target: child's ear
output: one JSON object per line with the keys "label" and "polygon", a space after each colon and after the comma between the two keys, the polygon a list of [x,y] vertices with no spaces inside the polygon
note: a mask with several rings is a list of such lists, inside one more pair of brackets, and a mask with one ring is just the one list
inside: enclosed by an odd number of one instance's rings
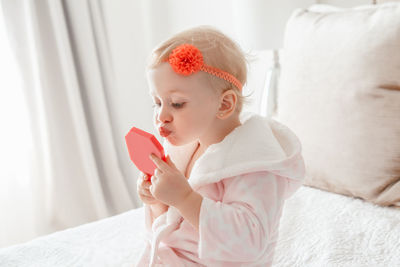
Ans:
{"label": "child's ear", "polygon": [[223,117],[226,117],[233,113],[235,110],[237,102],[237,96],[235,92],[231,89],[229,89],[222,94],[220,99],[221,99],[219,110],[218,114],[223,114]]}

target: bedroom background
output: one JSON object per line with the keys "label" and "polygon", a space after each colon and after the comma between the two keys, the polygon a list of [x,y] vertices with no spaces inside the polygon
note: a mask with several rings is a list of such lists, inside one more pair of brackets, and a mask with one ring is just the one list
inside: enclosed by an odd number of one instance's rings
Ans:
{"label": "bedroom background", "polygon": [[[138,173],[128,157],[124,141],[125,134],[134,125],[152,132],[161,140],[151,124],[151,100],[148,94],[144,71],[146,57],[155,45],[173,33],[195,25],[206,24],[214,25],[235,39],[244,50],[255,56],[250,67],[250,80],[244,92],[267,86],[274,87],[278,73],[274,67],[273,51],[281,49],[285,24],[290,15],[295,9],[316,3],[331,4],[343,7],[369,4],[373,1],[310,1],[305,0],[289,1],[190,1],[93,1],[22,1],[2,0],[0,17],[1,89],[1,124],[0,217],[0,248],[29,240],[35,237],[114,215],[141,206],[136,194],[136,178]],[[246,108],[270,114],[274,101],[265,102],[255,93],[253,105]]]}

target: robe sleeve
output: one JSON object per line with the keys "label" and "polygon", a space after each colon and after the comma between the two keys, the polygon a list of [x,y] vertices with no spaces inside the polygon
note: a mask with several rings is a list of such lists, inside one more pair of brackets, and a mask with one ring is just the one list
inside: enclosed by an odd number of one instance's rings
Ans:
{"label": "robe sleeve", "polygon": [[222,180],[224,189],[222,201],[215,201],[204,196],[200,209],[199,226],[199,242],[198,253],[200,258],[234,262],[239,262],[254,261],[264,252],[267,247],[270,236],[280,219],[281,212],[289,182],[288,178],[276,175],[266,171],[260,171],[246,174]]}
{"label": "robe sleeve", "polygon": [[150,241],[152,237],[152,223],[153,221],[151,209],[149,205],[145,204],[144,205],[145,224],[146,234],[146,239]]}
{"label": "robe sleeve", "polygon": [[[153,224],[155,220],[157,220],[157,218],[155,219],[153,215],[153,213],[151,209],[151,206],[147,204],[144,204],[144,209],[145,223],[146,235],[151,241],[151,238],[153,234],[153,228],[154,228]],[[158,216],[162,216],[165,212],[163,212],[163,213]]]}

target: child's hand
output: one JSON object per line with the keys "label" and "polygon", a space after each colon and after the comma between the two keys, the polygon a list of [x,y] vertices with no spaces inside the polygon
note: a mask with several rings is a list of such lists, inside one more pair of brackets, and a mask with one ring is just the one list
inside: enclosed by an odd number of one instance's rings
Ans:
{"label": "child's hand", "polygon": [[142,172],[141,172],[140,176],[137,180],[137,192],[139,196],[140,199],[146,204],[150,205],[159,204],[160,202],[156,199],[154,198],[149,189],[150,185],[151,187],[151,182],[147,180],[148,178],[148,176]]}
{"label": "child's hand", "polygon": [[179,171],[171,160],[169,156],[167,156],[167,161],[165,162],[153,154],[151,154],[150,158],[155,164],[157,166],[151,180],[151,185],[149,189],[152,195],[157,199],[171,206],[175,206],[185,201],[186,197],[190,195],[193,191],[185,176]]}

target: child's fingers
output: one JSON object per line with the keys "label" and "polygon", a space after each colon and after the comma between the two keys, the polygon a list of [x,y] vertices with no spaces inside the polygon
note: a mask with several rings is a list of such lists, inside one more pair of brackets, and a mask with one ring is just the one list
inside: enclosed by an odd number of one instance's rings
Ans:
{"label": "child's fingers", "polygon": [[148,195],[152,197],[151,193],[150,192],[149,188],[151,185],[151,183],[152,182],[141,179],[137,179],[137,190],[140,195],[144,194]]}
{"label": "child's fingers", "polygon": [[142,183],[144,181],[148,181],[149,179],[149,175],[146,174],[141,172],[138,179],[137,180],[138,183]]}
{"label": "child's fingers", "polygon": [[140,172],[139,176],[137,180],[137,182],[138,184],[142,182],[142,181],[146,179],[146,174],[145,174],[141,172]]}
{"label": "child's fingers", "polygon": [[150,204],[153,204],[157,202],[157,201],[156,199],[152,197],[142,196],[141,195],[141,199],[144,203],[152,205]]}
{"label": "child's fingers", "polygon": [[142,188],[141,193],[143,196],[154,198],[153,197],[149,189],[143,189]]}
{"label": "child's fingers", "polygon": [[160,171],[163,172],[168,170],[168,164],[159,158],[155,155],[154,154],[150,154],[149,158],[150,158]]}
{"label": "child's fingers", "polygon": [[151,186],[151,182],[147,180],[142,180],[140,183],[140,187],[147,189]]}
{"label": "child's fingers", "polygon": [[139,187],[138,189],[138,193],[141,197],[143,196],[151,198],[155,198],[154,197],[151,192],[149,188]]}
{"label": "child's fingers", "polygon": [[143,172],[141,176],[142,180],[148,180],[148,175],[144,173]]}

